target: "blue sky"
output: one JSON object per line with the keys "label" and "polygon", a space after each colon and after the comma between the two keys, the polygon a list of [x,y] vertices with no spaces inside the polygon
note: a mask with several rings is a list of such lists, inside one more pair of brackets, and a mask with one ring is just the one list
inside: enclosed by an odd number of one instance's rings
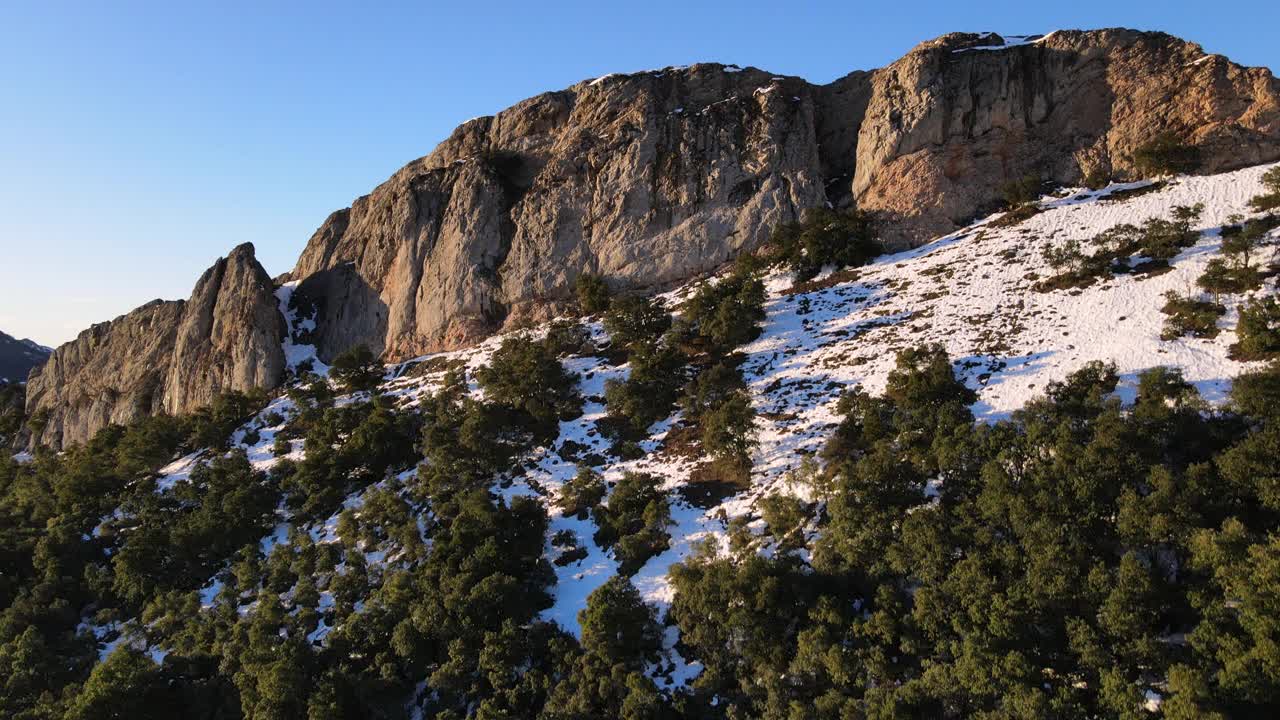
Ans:
{"label": "blue sky", "polygon": [[462,120],[495,112],[525,97],[602,74],[706,61],[752,65],[821,82],[892,61],[917,42],[955,29],[1025,34],[1067,27],[1125,26],[1169,31],[1246,64],[1280,68],[1280,2],[891,2],[588,2],[380,3],[242,3],[12,2],[0,7],[0,330],[53,345],[67,340],[92,323],[112,318],[152,298],[186,298],[200,272],[237,243],[251,241],[271,274],[287,271],[312,232],[330,211],[347,205],[410,160],[427,153]]}

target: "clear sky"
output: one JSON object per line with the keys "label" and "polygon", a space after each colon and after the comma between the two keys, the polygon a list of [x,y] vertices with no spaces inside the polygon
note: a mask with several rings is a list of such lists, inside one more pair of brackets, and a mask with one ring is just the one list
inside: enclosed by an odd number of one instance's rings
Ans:
{"label": "clear sky", "polygon": [[66,341],[91,323],[113,318],[152,298],[186,298],[201,271],[239,242],[252,241],[271,275],[288,270],[309,236],[331,210],[347,206],[408,161],[427,153],[462,120],[495,112],[529,95],[604,74],[707,61],[751,65],[820,82],[888,63],[922,40],[955,30],[1026,34],[1056,29],[1118,26],[1165,30],[1246,64],[1280,68],[1280,2],[1148,2],[1073,0],[1062,2],[807,2],[787,1],[508,2],[374,3],[169,2],[10,0],[0,5],[0,330],[51,345]]}

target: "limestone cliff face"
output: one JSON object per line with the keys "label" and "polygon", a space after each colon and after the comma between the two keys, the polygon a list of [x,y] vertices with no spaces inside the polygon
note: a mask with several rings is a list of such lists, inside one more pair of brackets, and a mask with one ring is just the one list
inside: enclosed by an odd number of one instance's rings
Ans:
{"label": "limestone cliff face", "polygon": [[81,443],[108,424],[129,422],[143,416],[160,413],[181,414],[208,404],[218,392],[277,386],[285,367],[281,343],[284,328],[270,278],[255,258],[252,245],[240,245],[203,275],[188,301],[154,301],[114,320],[95,325],[55,350],[46,364],[32,371],[27,388],[28,413],[44,419],[42,433],[32,441],[55,447]]}
{"label": "limestone cliff face", "polygon": [[890,240],[910,244],[963,225],[978,210],[997,198],[1001,183],[1030,174],[1059,183],[1077,182],[1091,170],[1118,179],[1135,177],[1133,151],[1162,131],[1172,131],[1200,149],[1204,171],[1216,172],[1280,157],[1280,82],[1265,68],[1242,68],[1219,56],[1206,56],[1199,46],[1164,34],[1127,30],[1057,31],[1037,41],[1004,48],[994,37],[955,33],[921,45],[888,67],[873,73],[871,95],[858,136],[852,193],[860,207],[884,214]]}
{"label": "limestone cliff face", "polygon": [[[315,339],[322,360],[362,343],[391,361],[469,344],[494,331],[550,316],[569,302],[574,281],[582,272],[603,275],[616,291],[662,287],[708,271],[766,240],[774,226],[827,203],[874,212],[891,246],[914,245],[960,226],[998,201],[1000,185],[1031,173],[1056,183],[1075,183],[1088,173],[1122,180],[1135,176],[1133,150],[1167,130],[1198,147],[1206,172],[1280,159],[1280,82],[1266,69],[1241,67],[1170,35],[1125,30],[1059,31],[1042,38],[1005,39],[995,35],[952,34],[921,44],[885,69],[855,72],[823,87],[758,70],[711,64],[599,78],[526,100],[496,115],[466,122],[428,156],[410,163],[349,208],[333,213],[313,235],[288,278],[300,283],[293,297],[316,311]],[[43,439],[54,444],[82,440],[102,425],[157,411],[182,412],[204,404],[221,390],[275,385],[282,373],[281,322],[266,275],[243,247],[206,273],[187,303],[154,303],[88,331],[58,351],[29,385],[29,410],[50,413]]]}
{"label": "limestone cliff face", "polygon": [[467,122],[428,156],[411,163],[353,206],[330,217],[310,241],[290,277],[303,281],[301,294],[321,307],[317,334],[324,359],[360,342],[392,359],[465,345],[496,329],[549,315],[568,299],[574,278],[585,271],[602,275],[617,289],[659,286],[712,269],[742,250],[763,243],[773,226],[825,202],[873,211],[883,219],[885,239],[895,246],[916,244],[963,224],[998,199],[1001,184],[1033,172],[1053,182],[1075,182],[1093,170],[1118,179],[1133,176],[1132,151],[1162,131],[1173,130],[1200,148],[1206,170],[1215,171],[1280,157],[1280,85],[1266,69],[1245,69],[1165,34],[1106,30],[1057,32],[1038,40],[1007,41],[995,35],[954,34],[924,43],[890,66],[820,86],[755,70],[710,64],[596,79],[525,101],[495,116]]}
{"label": "limestone cliff face", "polygon": [[760,244],[775,224],[793,219],[800,210],[826,202],[817,138],[814,88],[801,80],[717,65],[699,65],[688,68],[603,78],[532,98],[494,116],[465,123],[430,155],[409,165],[346,211],[332,215],[311,240],[291,276],[304,281],[299,292],[321,305],[318,334],[321,356],[327,358],[358,341],[395,359],[466,344],[504,325],[540,317],[569,298],[573,280],[584,271],[603,275],[617,288],[653,287],[715,268],[743,248]]}

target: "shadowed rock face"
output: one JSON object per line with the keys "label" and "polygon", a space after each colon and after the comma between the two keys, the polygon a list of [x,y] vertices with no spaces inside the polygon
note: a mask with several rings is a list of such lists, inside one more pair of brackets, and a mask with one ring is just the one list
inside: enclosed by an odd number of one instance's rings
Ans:
{"label": "shadowed rock face", "polygon": [[751,69],[709,65],[602,78],[527,100],[497,115],[466,122],[430,155],[410,164],[347,210],[333,214],[313,237],[290,276],[301,281],[326,272],[324,281],[304,283],[304,294],[324,307],[317,330],[323,359],[361,342],[392,360],[465,345],[497,329],[547,317],[565,304],[577,274],[603,274],[616,289],[657,287],[713,269],[742,250],[760,245],[775,225],[826,202],[874,211],[885,221],[885,238],[895,246],[913,245],[962,225],[997,200],[1001,184],[1033,172],[1052,182],[1075,182],[1092,170],[1121,179],[1133,175],[1132,151],[1163,130],[1173,130],[1199,146],[1208,172],[1280,157],[1279,85],[1267,70],[1242,68],[1169,35],[1122,30],[1056,32],[1037,42],[1005,47],[1000,37],[957,33],[924,43],[884,70],[856,72],[824,87]]}
{"label": "shadowed rock face", "polygon": [[128,422],[156,413],[182,414],[208,404],[219,392],[278,386],[284,372],[282,342],[284,328],[270,278],[255,258],[253,246],[245,243],[214,264],[199,280],[189,301],[156,300],[110,322],[97,324],[54,351],[46,365],[35,369],[28,380],[27,410],[44,419],[43,432],[33,441],[57,448],[82,443],[107,424]]}
{"label": "shadowed rock face", "polygon": [[[469,344],[496,330],[549,317],[566,306],[580,273],[602,274],[616,290],[660,288],[714,269],[741,251],[761,245],[774,227],[817,205],[856,206],[879,216],[888,243],[907,247],[965,224],[977,213],[992,209],[1003,183],[1033,173],[1050,182],[1072,183],[1093,172],[1120,180],[1134,177],[1133,151],[1163,131],[1172,131],[1198,146],[1206,172],[1280,159],[1280,82],[1265,69],[1241,67],[1170,35],[1122,30],[1058,31],[1034,42],[1007,43],[995,35],[952,34],[921,44],[885,69],[855,72],[823,87],[749,68],[709,64],[600,78],[526,100],[498,114],[466,122],[429,155],[409,164],[349,208],[333,213],[316,232],[287,278],[300,283],[292,296],[316,311],[315,342],[324,361],[359,343],[392,361]],[[81,441],[99,427],[154,412],[183,412],[206,403],[221,390],[276,385],[284,368],[278,340],[284,328],[265,274],[243,245],[202,277],[190,301],[154,303],[81,334],[30,379],[28,410],[50,413],[43,440],[54,444]]]}

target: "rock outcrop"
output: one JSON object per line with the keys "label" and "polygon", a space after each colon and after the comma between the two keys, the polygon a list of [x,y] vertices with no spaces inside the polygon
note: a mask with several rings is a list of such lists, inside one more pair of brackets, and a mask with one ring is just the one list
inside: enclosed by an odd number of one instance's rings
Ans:
{"label": "rock outcrop", "polygon": [[503,325],[534,319],[569,298],[573,280],[584,271],[602,275],[617,287],[657,286],[720,266],[740,249],[761,244],[773,226],[826,199],[817,143],[814,90],[802,80],[718,65],[699,65],[688,68],[606,77],[527,100],[493,117],[476,119],[460,127],[429,156],[408,165],[351,207],[330,217],[308,244],[290,277],[303,280],[299,295],[319,300],[318,349],[325,359],[358,341],[393,359],[466,344]]}
{"label": "rock outcrop", "polygon": [[596,79],[527,100],[495,116],[469,121],[426,157],[411,163],[349,209],[333,214],[311,240],[290,277],[303,281],[300,294],[320,306],[317,334],[322,359],[360,342],[392,360],[465,345],[497,329],[544,317],[563,306],[579,273],[601,274],[617,289],[657,287],[712,269],[743,249],[760,245],[775,225],[823,203],[858,207],[881,216],[886,240],[897,247],[915,244],[960,226],[998,201],[1000,185],[1031,173],[1056,183],[1078,182],[1086,173],[1122,179],[1134,175],[1133,150],[1163,131],[1173,131],[1200,149],[1206,171],[1217,171],[1280,157],[1280,85],[1267,69],[1245,69],[1169,35],[1125,30],[1059,31],[1042,38],[1005,39],[994,35],[954,34],[924,43],[885,69],[852,74],[823,87],[757,70],[710,64]]}
{"label": "rock outcrop", "polygon": [[[291,297],[316,315],[311,336],[323,361],[359,343],[392,361],[471,343],[496,330],[546,318],[569,304],[575,279],[584,272],[603,276],[615,290],[652,289],[685,281],[765,242],[773,228],[816,206],[856,207],[876,215],[891,246],[915,245],[998,207],[1001,185],[1031,174],[1053,183],[1077,183],[1085,176],[1125,179],[1135,176],[1134,150],[1167,131],[1198,147],[1204,171],[1219,171],[1280,158],[1280,83],[1267,69],[1242,67],[1169,35],[1128,30],[1058,31],[1043,37],[1002,38],[992,34],[952,34],[921,44],[887,68],[856,72],[824,86],[751,68],[708,64],[599,78],[526,100],[494,116],[467,121],[429,155],[410,163],[349,208],[333,213],[313,235],[287,279],[299,283]],[[187,303],[156,303],[89,331],[56,352],[46,369],[32,376],[28,408],[51,416],[43,440],[56,443],[83,439],[96,428],[156,411],[182,412],[205,403],[223,389],[273,385],[284,367],[278,340],[283,327],[264,273],[242,247],[204,277]]]}
{"label": "rock outcrop", "polygon": [[1003,39],[988,35],[953,34],[919,45],[899,61],[873,74],[871,97],[859,130],[852,193],[860,207],[884,214],[889,238],[901,244],[915,243],[966,224],[979,209],[989,208],[1003,182],[1031,174],[1056,183],[1079,182],[1088,172],[1119,179],[1136,177],[1133,152],[1160,132],[1171,131],[1200,150],[1203,171],[1215,172],[1271,160],[1280,156],[1280,82],[1265,68],[1244,68],[1167,34],[1117,30],[1054,32],[1038,40],[1005,46]]}
{"label": "rock outcrop", "polygon": [[83,442],[107,424],[126,423],[143,416],[160,413],[182,414],[208,404],[219,392],[278,386],[284,371],[282,340],[285,326],[269,276],[255,258],[253,245],[243,244],[215,263],[199,280],[190,299],[173,301],[156,300],[110,322],[97,324],[55,350],[45,365],[31,372],[27,389],[27,408],[41,432],[33,441],[57,448]]}

